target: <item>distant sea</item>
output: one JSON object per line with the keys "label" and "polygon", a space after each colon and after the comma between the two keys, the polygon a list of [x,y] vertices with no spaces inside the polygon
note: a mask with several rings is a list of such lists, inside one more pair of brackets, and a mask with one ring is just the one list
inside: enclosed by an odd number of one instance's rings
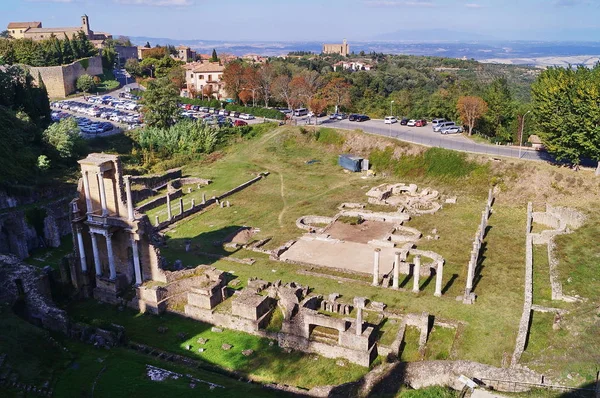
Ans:
{"label": "distant sea", "polygon": [[[593,66],[600,58],[600,42],[545,42],[523,41],[452,42],[374,41],[350,42],[351,51],[358,54],[363,51],[367,54],[371,52],[390,54],[400,54],[473,59],[484,62],[508,63],[535,66],[564,65],[580,65]],[[294,51],[307,51],[317,53],[321,53],[322,43],[318,42],[264,42],[182,40],[142,37],[130,37],[133,43],[137,45],[143,45],[148,41],[153,46],[157,44],[185,45],[203,53],[211,53],[214,48],[220,53],[227,53],[236,55],[255,54],[266,56],[275,56],[284,55]]]}

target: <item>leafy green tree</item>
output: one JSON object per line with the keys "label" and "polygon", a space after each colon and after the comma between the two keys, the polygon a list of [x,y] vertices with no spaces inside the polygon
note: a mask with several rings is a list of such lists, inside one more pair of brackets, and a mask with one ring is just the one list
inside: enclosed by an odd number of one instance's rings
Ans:
{"label": "leafy green tree", "polygon": [[219,60],[217,54],[216,49],[213,49],[212,54],[210,60],[210,62],[218,62]]}
{"label": "leafy green tree", "polygon": [[49,170],[51,165],[51,162],[49,158],[45,155],[40,155],[37,160],[37,166],[39,170],[43,173]]}
{"label": "leafy green tree", "polygon": [[596,175],[600,175],[600,65],[597,64],[592,70],[582,66],[575,69],[558,67],[549,68],[543,72],[532,86],[533,112],[536,118],[539,134],[548,150],[555,155],[558,160],[566,160],[578,165],[582,157],[587,157],[598,160]]}
{"label": "leafy green tree", "polygon": [[45,66],[44,52],[40,44],[30,39],[20,39],[13,42],[13,45],[15,57],[15,62],[27,65],[34,66]]}
{"label": "leafy green tree", "polygon": [[4,30],[0,32],[0,38],[9,39],[11,37],[9,32],[8,30]]}
{"label": "leafy green tree", "polygon": [[102,49],[102,65],[104,69],[114,70],[115,61],[117,58],[117,53],[113,46],[107,46]]}
{"label": "leafy green tree", "polygon": [[83,74],[85,75],[82,75],[77,79],[76,84],[77,89],[85,93],[89,93],[95,90],[96,86],[95,82],[93,77],[87,74]]}
{"label": "leafy green tree", "polygon": [[133,76],[141,76],[142,74],[142,68],[139,61],[136,59],[129,59],[125,62],[125,66],[124,66],[126,71]]}
{"label": "leafy green tree", "polygon": [[75,59],[75,54],[71,45],[71,42],[69,38],[68,38],[65,33],[64,38],[61,42],[63,62],[63,63],[67,64],[72,63]]}
{"label": "leafy green tree", "polygon": [[58,155],[62,159],[74,159],[80,154],[85,146],[85,142],[80,134],[80,130],[74,118],[64,118],[60,122],[52,124],[43,132],[43,138],[51,147],[55,149]]}
{"label": "leafy green tree", "polygon": [[146,124],[151,127],[167,128],[174,124],[179,118],[179,110],[178,105],[179,91],[166,76],[149,82],[147,89],[144,94],[142,101],[143,106],[142,110]]}
{"label": "leafy green tree", "polygon": [[2,61],[0,64],[6,64],[11,65],[16,62],[16,58],[14,48],[11,40],[5,39],[0,39],[0,58]]}
{"label": "leafy green tree", "polygon": [[512,95],[506,78],[500,78],[493,81],[490,85],[484,97],[484,99],[488,105],[488,110],[485,116],[487,134],[494,136],[506,141],[511,141],[512,135],[508,128],[514,118],[514,105]]}
{"label": "leafy green tree", "polygon": [[79,36],[75,34],[73,34],[70,40],[71,47],[73,51],[74,59],[76,60],[82,58],[83,58],[83,49],[81,48],[81,44]]}

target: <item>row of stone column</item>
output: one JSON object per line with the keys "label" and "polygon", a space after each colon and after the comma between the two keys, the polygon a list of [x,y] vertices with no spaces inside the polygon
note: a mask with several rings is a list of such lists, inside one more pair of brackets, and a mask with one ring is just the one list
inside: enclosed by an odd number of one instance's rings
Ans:
{"label": "row of stone column", "polygon": [[[399,251],[395,253],[395,258],[393,268],[393,274],[392,289],[399,289],[399,268],[401,262],[405,262],[408,254],[408,251]],[[414,257],[413,278],[413,286],[412,291],[416,293],[420,292],[420,279],[421,257],[419,254]],[[443,270],[443,260],[439,260],[436,265],[436,286],[434,295],[439,298],[442,294]],[[379,286],[379,273],[380,255],[381,249],[377,247],[374,252],[373,277],[372,286]]]}
{"label": "row of stone column", "polygon": [[[167,213],[167,221],[171,221],[173,217],[170,195],[167,191],[166,197]],[[230,207],[230,201],[221,202],[213,196],[214,202],[222,208],[226,207]],[[184,208],[183,199],[179,197],[179,216],[184,212]],[[195,206],[195,199],[191,199],[190,207],[189,210],[192,210]],[[155,217],[155,225],[158,226],[160,222],[160,218],[157,214]],[[206,204],[206,197],[204,192],[202,195],[202,205]]]}
{"label": "row of stone column", "polygon": [[[109,269],[109,280],[115,280],[117,276],[112,242],[112,233],[106,232],[99,233],[92,230],[89,231],[91,237],[93,257],[96,275],[100,277],[103,275],[98,246],[97,236],[100,235],[104,236],[106,240],[107,254]],[[140,263],[138,243],[133,234],[131,234],[131,242],[134,264],[134,271],[137,286],[142,283],[141,267]],[[82,228],[77,228],[77,239],[80,256],[80,263],[82,272],[87,274],[87,258],[85,253],[85,249],[83,241]]]}
{"label": "row of stone column", "polygon": [[492,207],[494,199],[492,188],[489,191],[485,209],[482,212],[480,223],[476,232],[471,251],[470,258],[468,265],[466,284],[464,298],[465,296],[465,301],[472,302],[472,300],[468,300],[472,292],[475,273],[479,259],[479,257],[481,246],[485,236],[485,231],[488,225],[489,216],[492,212]]}

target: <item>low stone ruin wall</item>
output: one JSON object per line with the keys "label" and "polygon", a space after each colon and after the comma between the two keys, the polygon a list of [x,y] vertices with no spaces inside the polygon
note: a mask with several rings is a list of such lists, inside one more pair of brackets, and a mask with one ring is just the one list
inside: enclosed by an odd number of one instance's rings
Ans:
{"label": "low stone ruin wall", "polygon": [[263,172],[256,177],[224,193],[217,197],[214,197],[205,201],[205,203],[200,203],[191,208],[173,216],[170,220],[163,221],[154,226],[157,231],[159,231],[179,221],[205,209],[211,205],[236,193],[252,185],[268,175],[268,172]]}
{"label": "low stone ruin wall", "polygon": [[[314,231],[318,233],[322,233],[326,225],[328,225],[336,219],[331,217],[317,216],[311,215],[309,216],[303,216],[296,220],[296,226],[300,229],[310,231]],[[320,225],[324,225],[321,227],[317,227],[313,224]]]}
{"label": "low stone ruin wall", "polygon": [[552,214],[560,219],[569,226],[575,229],[580,228],[584,224],[586,219],[585,215],[578,211],[577,210],[565,207],[555,207],[547,203],[546,208],[546,212]]}
{"label": "low stone ruin wall", "polygon": [[[136,207],[136,211],[143,213],[160,206],[161,206],[167,203],[166,194],[152,200],[148,202],[143,205]],[[183,196],[182,189],[178,189],[171,193],[169,195],[171,201],[179,198]]]}

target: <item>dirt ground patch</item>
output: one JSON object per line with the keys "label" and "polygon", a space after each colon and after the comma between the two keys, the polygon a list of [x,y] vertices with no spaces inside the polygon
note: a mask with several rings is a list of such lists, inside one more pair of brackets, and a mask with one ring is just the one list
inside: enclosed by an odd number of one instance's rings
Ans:
{"label": "dirt ground patch", "polygon": [[367,221],[365,220],[359,224],[353,225],[344,222],[336,221],[327,231],[331,238],[358,243],[363,243],[365,244],[374,239],[382,239],[393,227],[393,225],[389,223],[378,221]]}

